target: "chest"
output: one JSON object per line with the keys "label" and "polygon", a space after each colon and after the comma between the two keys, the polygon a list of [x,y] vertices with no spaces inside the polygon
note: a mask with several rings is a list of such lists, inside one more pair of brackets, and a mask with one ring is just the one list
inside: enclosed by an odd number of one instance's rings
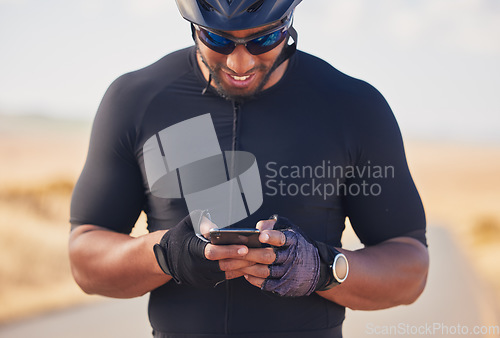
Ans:
{"label": "chest", "polygon": [[[205,192],[201,203],[218,204],[213,199],[218,198],[224,209],[234,213],[239,207],[241,212],[245,211],[247,217],[233,219],[237,226],[254,227],[257,220],[266,219],[274,213],[281,214],[307,230],[312,237],[337,241],[343,228],[344,214],[342,208],[342,196],[336,192],[343,180],[341,169],[350,163],[343,139],[344,129],[341,119],[337,118],[335,112],[327,109],[323,106],[300,101],[296,102],[234,105],[227,101],[208,102],[204,106],[190,101],[164,113],[152,111],[144,121],[137,156],[143,179],[147,203],[145,208],[151,228],[163,228],[172,226],[189,212],[194,204],[185,196],[187,192]],[[234,164],[233,152],[249,154],[243,164]],[[236,203],[230,194],[242,194],[244,203]],[[232,178],[237,178],[232,187],[226,189],[221,187]],[[227,216],[230,224],[232,216]]]}

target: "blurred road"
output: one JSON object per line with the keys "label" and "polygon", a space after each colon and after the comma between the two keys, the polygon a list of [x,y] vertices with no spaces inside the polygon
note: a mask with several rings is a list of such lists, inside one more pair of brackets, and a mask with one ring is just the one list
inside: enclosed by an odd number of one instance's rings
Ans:
{"label": "blurred road", "polygon": [[[425,291],[417,301],[409,306],[400,306],[390,309],[378,311],[357,311],[347,310],[344,326],[344,334],[345,338],[354,337],[457,337],[500,337],[500,326],[499,309],[491,289],[487,288],[481,281],[476,279],[475,271],[454,242],[445,228],[430,226],[427,234],[430,256],[430,268],[428,280]],[[493,326],[489,333],[481,334],[489,330],[489,326]],[[480,334],[475,335],[475,328]]]}
{"label": "blurred road", "polygon": [[[427,287],[424,293],[415,304],[379,311],[348,311],[344,327],[344,337],[351,337],[420,337],[426,336],[443,337],[500,337],[500,331],[493,334],[475,334],[474,330],[484,333],[488,331],[490,326],[496,326],[497,331],[500,324],[495,307],[494,298],[475,276],[474,271],[465,259],[444,228],[431,226],[428,230],[429,249],[431,256],[431,267]],[[151,337],[151,330],[147,317],[147,297],[128,300],[116,300],[104,298],[96,304],[87,305],[49,314],[0,327],[0,337],[11,338],[37,337],[42,338],[119,337],[123,338]]]}
{"label": "blurred road", "polygon": [[34,318],[0,327],[0,338],[28,338],[32,337],[41,338],[99,338],[103,337],[110,338],[118,337],[122,338],[151,337],[151,330],[147,314],[147,297],[123,300],[124,299],[110,299],[102,297],[98,302],[51,313]]}

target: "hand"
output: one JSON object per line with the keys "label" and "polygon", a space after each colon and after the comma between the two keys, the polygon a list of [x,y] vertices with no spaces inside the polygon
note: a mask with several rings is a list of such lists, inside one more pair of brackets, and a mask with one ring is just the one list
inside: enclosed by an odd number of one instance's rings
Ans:
{"label": "hand", "polygon": [[[194,211],[174,227],[165,233],[159,244],[155,245],[155,250],[162,250],[166,259],[166,269],[162,267],[165,272],[171,275],[178,284],[190,285],[198,288],[213,287],[226,279],[238,277],[243,274],[232,271],[255,264],[247,261],[234,260],[234,258],[245,256],[248,252],[248,247],[241,245],[234,245],[216,246],[208,243],[196,236],[193,226],[193,220],[200,220],[204,229],[207,226],[212,226],[211,222],[205,218],[201,219],[201,211]],[[199,226],[201,224],[196,224],[195,227]]]}
{"label": "hand", "polygon": [[215,245],[208,243],[205,248],[205,257],[209,260],[218,261],[220,270],[224,272],[226,280],[237,278],[244,275],[243,269],[254,265],[257,263],[243,258],[248,254],[249,250],[245,245]]}
{"label": "hand", "polygon": [[272,248],[250,249],[245,259],[256,262],[253,266],[241,269],[245,274],[245,278],[252,284],[259,287],[263,290],[272,292],[284,296],[306,296],[311,294],[315,289],[318,283],[320,272],[320,261],[317,249],[314,245],[301,231],[298,227],[291,224],[286,218],[278,217],[276,219],[258,222],[257,226],[262,232],[259,238],[262,243],[270,244]]}
{"label": "hand", "polygon": [[[248,247],[241,245],[214,245],[209,243],[205,247],[204,253],[206,258],[210,260],[218,260],[220,269],[225,272],[226,280],[240,277],[244,275],[239,269],[254,265],[256,263],[246,260],[239,259],[248,253]],[[203,216],[200,222],[200,232],[204,238],[210,240],[210,229],[218,228],[219,227],[207,217]]]}

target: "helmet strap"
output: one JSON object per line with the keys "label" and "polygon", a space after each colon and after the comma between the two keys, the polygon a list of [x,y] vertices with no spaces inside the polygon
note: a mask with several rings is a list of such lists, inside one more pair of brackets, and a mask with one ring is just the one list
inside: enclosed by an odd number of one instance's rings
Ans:
{"label": "helmet strap", "polygon": [[210,87],[212,79],[212,74],[210,71],[209,76],[207,83],[205,87],[202,91],[201,94],[204,95],[205,95],[205,94]]}
{"label": "helmet strap", "polygon": [[288,45],[288,38],[286,44],[282,53],[280,54],[279,59],[277,63],[276,68],[282,64],[283,62],[287,60],[296,52],[298,40],[298,36],[297,32],[294,28],[293,26],[289,26],[288,32],[289,36],[295,41],[290,45]]}

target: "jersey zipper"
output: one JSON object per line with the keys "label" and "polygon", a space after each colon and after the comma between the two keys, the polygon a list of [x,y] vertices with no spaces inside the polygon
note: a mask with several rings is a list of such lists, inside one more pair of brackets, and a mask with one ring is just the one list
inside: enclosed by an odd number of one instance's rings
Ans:
{"label": "jersey zipper", "polygon": [[[232,135],[231,158],[227,160],[229,160],[229,165],[228,167],[231,177],[234,177],[235,164],[234,153],[239,147],[239,123],[240,105],[237,101],[232,101],[233,115]],[[230,335],[231,331],[229,324],[231,311],[231,282],[230,280],[225,283],[226,285],[226,297],[225,320],[225,333]]]}
{"label": "jersey zipper", "polygon": [[240,107],[240,103],[236,102],[237,101],[232,101],[233,109],[233,133],[232,146],[232,150],[233,152],[237,150],[239,145],[239,121]]}
{"label": "jersey zipper", "polygon": [[[233,111],[232,139],[232,143],[231,147],[230,158],[225,160],[228,162],[228,171],[229,175],[228,179],[236,177],[235,168],[235,153],[239,147],[239,124],[240,105],[238,102],[232,101]],[[230,201],[232,200],[230,197]],[[231,210],[231,205],[230,208]]]}

